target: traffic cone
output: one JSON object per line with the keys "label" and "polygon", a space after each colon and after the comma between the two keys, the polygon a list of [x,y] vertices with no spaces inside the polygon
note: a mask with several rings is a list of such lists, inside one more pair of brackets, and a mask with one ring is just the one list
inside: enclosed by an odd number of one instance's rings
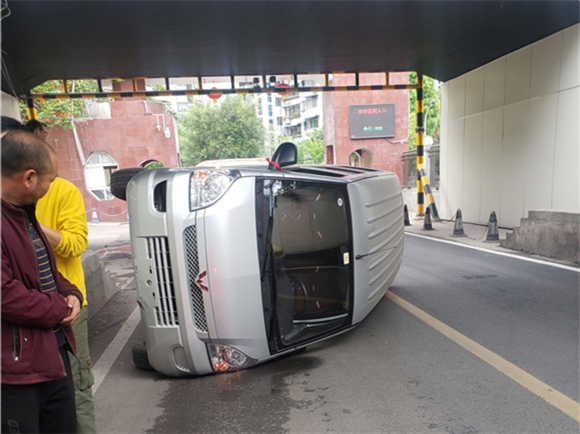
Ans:
{"label": "traffic cone", "polygon": [[463,228],[462,215],[461,210],[457,209],[454,228],[453,233],[451,236],[456,237],[465,237],[466,235]]}
{"label": "traffic cone", "polygon": [[423,230],[434,230],[432,226],[432,222],[431,218],[430,209],[428,206],[425,213],[424,222]]}
{"label": "traffic cone", "polygon": [[409,218],[408,209],[406,203],[404,206],[404,226],[411,226],[411,224]]}
{"label": "traffic cone", "polygon": [[99,223],[97,216],[96,209],[97,208],[93,208],[92,213],[92,219],[91,223]]}
{"label": "traffic cone", "polygon": [[499,235],[498,231],[497,220],[495,211],[493,211],[490,216],[486,241],[489,242],[494,242],[499,241]]}

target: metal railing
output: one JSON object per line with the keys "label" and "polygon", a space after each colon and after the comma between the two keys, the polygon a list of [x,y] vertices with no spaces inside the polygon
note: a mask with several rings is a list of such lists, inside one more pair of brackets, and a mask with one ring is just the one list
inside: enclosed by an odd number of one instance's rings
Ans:
{"label": "metal railing", "polygon": [[[439,189],[440,181],[440,148],[438,144],[425,149],[425,170],[430,181],[431,187],[435,189]],[[402,161],[403,159],[403,188],[417,188],[417,165],[416,161],[417,153],[416,149],[403,152]]]}

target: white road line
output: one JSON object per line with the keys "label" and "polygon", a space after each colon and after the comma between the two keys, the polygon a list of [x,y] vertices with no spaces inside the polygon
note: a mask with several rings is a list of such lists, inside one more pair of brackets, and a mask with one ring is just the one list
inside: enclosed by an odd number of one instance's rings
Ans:
{"label": "white road line", "polygon": [[506,256],[512,258],[536,263],[554,267],[576,272],[580,273],[580,268],[577,268],[557,263],[531,258],[521,256],[517,255],[474,246],[456,242],[444,240],[428,236],[426,236],[409,232],[405,232],[405,234],[426,239],[443,243],[451,244],[457,246],[468,248],[485,252],[491,253],[502,256]]}
{"label": "white road line", "polygon": [[94,382],[92,389],[93,394],[95,394],[117,358],[129,339],[140,320],[140,310],[137,306],[123,325],[107,348],[95,364],[93,368]]}

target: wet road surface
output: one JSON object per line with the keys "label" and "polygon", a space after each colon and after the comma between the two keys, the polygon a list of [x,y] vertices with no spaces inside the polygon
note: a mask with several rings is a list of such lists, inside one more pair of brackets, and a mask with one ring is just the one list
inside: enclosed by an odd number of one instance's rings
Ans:
{"label": "wet road surface", "polygon": [[[520,433],[527,432],[578,433],[580,424],[561,409],[547,401],[461,346],[390,299],[386,297],[357,328],[345,334],[311,346],[304,353],[285,357],[245,371],[194,378],[171,379],[154,372],[137,370],[131,362],[131,345],[142,339],[144,334],[141,324],[137,327],[95,393],[98,428],[100,432],[145,432],[158,433],[181,432],[242,432],[295,433],[312,432],[376,433],[441,432],[462,433],[497,432]],[[578,333],[579,272],[496,255],[406,235],[403,265],[392,287],[391,292],[536,378],[577,403],[579,398]],[[92,356],[96,363],[125,321],[135,308],[135,289],[127,288],[119,292],[89,323]]]}

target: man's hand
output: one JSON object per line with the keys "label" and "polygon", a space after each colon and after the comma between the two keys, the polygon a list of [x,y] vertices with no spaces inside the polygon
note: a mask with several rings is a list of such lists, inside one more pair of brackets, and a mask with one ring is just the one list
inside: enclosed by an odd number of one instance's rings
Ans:
{"label": "man's hand", "polygon": [[69,309],[69,313],[67,317],[62,320],[61,324],[66,326],[70,326],[77,320],[80,315],[81,306],[79,300],[76,296],[72,295],[67,295],[66,299]]}
{"label": "man's hand", "polygon": [[56,249],[60,242],[62,238],[62,233],[51,228],[41,223],[40,224],[40,225],[48,240],[50,245],[53,250]]}

